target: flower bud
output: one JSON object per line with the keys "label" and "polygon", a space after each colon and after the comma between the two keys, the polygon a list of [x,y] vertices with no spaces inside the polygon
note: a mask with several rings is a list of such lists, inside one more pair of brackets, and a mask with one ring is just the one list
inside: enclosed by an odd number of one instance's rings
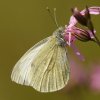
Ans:
{"label": "flower bud", "polygon": [[87,26],[87,19],[79,12],[77,8],[73,8],[75,9],[72,9],[73,15],[79,23],[85,26]]}

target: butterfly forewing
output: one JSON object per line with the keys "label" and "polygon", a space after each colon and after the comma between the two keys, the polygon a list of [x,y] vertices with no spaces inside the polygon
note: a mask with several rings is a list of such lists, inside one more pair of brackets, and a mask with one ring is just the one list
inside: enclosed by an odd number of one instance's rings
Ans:
{"label": "butterfly forewing", "polygon": [[[27,51],[16,64],[14,67],[13,71],[12,72],[11,77],[12,81],[14,81],[21,84],[24,84],[24,80],[26,80],[24,78],[26,74],[27,72],[27,74],[30,73],[31,68],[31,64],[33,60],[39,52],[49,40],[51,38],[49,37],[39,42]],[[20,81],[21,80],[23,81]]]}

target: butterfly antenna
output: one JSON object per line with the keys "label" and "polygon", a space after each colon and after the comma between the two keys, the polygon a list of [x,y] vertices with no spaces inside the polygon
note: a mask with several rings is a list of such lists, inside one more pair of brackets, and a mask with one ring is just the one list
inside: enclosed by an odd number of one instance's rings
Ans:
{"label": "butterfly antenna", "polygon": [[57,27],[58,28],[59,27],[56,16],[56,8],[54,8],[54,15],[48,7],[46,8],[50,15],[54,23]]}

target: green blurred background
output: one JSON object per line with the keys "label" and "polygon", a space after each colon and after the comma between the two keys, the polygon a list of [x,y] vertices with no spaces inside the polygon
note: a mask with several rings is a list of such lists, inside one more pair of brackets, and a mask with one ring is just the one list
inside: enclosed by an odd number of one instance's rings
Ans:
{"label": "green blurred background", "polygon": [[[0,100],[50,100],[54,99],[61,100],[100,100],[100,93],[95,93],[83,85],[80,87],[76,87],[69,91],[67,91],[69,84],[66,87],[66,88],[60,91],[52,93],[45,94],[41,93],[39,93],[33,89],[34,88],[19,85],[12,82],[10,78],[11,72],[13,67],[18,60],[29,48],[42,39],[52,34],[52,33],[56,28],[56,27],[53,23],[47,11],[46,10],[47,5],[50,9],[57,8],[57,18],[60,25],[63,26],[68,23],[70,17],[72,13],[71,14],[70,8],[77,6],[81,10],[85,8],[86,5],[91,6],[100,6],[100,1],[98,0],[1,0],[0,3]],[[79,41],[76,44],[85,57],[86,61],[84,62],[81,61],[76,57],[71,49],[69,49],[69,55],[74,58],[76,62],[78,62],[82,64],[84,68],[89,69],[91,68],[92,63],[98,63],[100,60],[100,48],[94,43],[89,42],[87,43],[83,43]],[[100,15],[98,16],[92,16],[92,19],[99,38],[100,40]],[[68,83],[71,83],[71,79],[70,82]]]}

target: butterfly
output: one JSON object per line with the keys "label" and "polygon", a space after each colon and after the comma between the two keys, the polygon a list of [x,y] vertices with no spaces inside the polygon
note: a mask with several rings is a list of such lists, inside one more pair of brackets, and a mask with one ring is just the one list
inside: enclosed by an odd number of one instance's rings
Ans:
{"label": "butterfly", "polygon": [[68,60],[68,55],[66,46],[66,42],[63,37],[64,29],[63,27],[59,27],[53,34],[53,35],[44,39],[36,44],[26,52],[16,64],[12,72],[11,77],[12,81],[13,81],[19,84],[30,86],[37,90],[37,91],[44,92],[52,92],[57,91],[65,87],[65,86],[68,82],[69,78],[69,72],[70,72]]}
{"label": "butterfly", "polygon": [[[71,46],[75,51],[75,52],[79,57],[80,55],[80,54],[73,44],[72,44],[76,39],[84,42],[89,41],[93,41],[99,45],[100,47],[100,41],[96,36],[94,33],[94,28],[90,19],[90,13],[96,14],[100,14],[99,7],[91,7],[88,9],[87,5],[85,11],[84,9],[81,13],[76,9],[77,8],[73,9],[73,16],[70,18],[69,27],[58,27],[58,24],[56,19],[55,8],[54,11],[54,15],[52,15],[50,10],[47,7],[47,9],[50,14],[50,15],[57,27],[57,30],[53,32],[53,35],[44,39],[36,44],[25,53],[16,64],[12,72],[11,77],[12,81],[13,81],[20,84],[30,86],[40,92],[52,92],[57,91],[65,87],[66,84],[68,83],[70,71],[69,64],[67,48],[67,45]],[[81,24],[87,27],[87,28],[88,29],[84,30],[75,26],[77,22],[77,21]],[[86,30],[89,29],[89,31]],[[91,34],[92,31],[92,36]],[[67,33],[69,34],[64,34]],[[66,36],[66,40],[65,38]],[[82,13],[84,14],[81,14]],[[71,45],[70,44],[71,42]]]}

